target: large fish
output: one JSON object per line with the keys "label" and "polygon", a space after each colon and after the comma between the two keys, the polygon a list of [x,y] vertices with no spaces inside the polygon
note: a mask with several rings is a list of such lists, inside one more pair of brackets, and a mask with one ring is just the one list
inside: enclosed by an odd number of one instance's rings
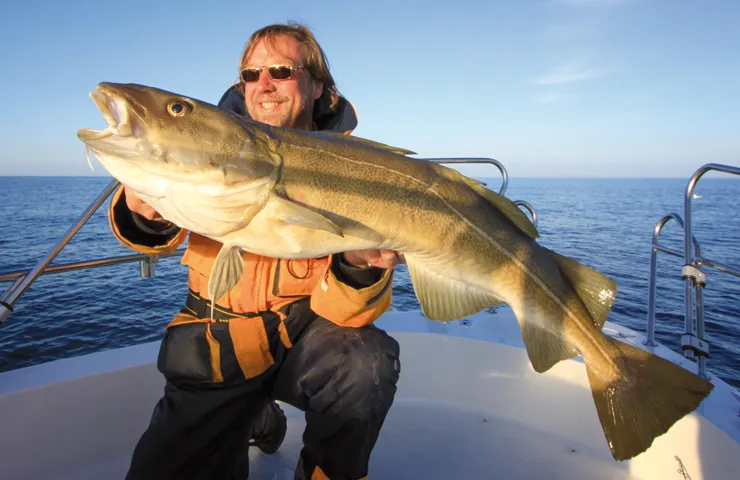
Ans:
{"label": "large fish", "polygon": [[145,86],[102,83],[90,94],[110,126],[101,131],[82,129],[77,134],[108,171],[172,223],[223,243],[212,270],[209,297],[218,299],[235,285],[243,270],[240,250],[278,258],[311,258],[344,251],[381,248],[403,251],[418,300],[427,318],[442,321],[456,319],[505,302],[511,306],[518,320],[533,369],[542,373],[561,360],[582,354],[604,434],[615,459],[628,459],[646,450],[656,437],[666,432],[676,421],[695,409],[710,392],[713,384],[664,359],[607,337],[601,331],[616,294],[616,284],[600,273],[537,244],[538,233],[524,213],[508,199],[487,189],[484,185],[442,165],[407,156],[413,152],[346,135],[270,127],[224,111],[212,105],[177,94]]}

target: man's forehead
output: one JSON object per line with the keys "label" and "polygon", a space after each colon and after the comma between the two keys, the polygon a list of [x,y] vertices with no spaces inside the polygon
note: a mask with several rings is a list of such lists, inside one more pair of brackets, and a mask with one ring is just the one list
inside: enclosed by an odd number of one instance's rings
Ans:
{"label": "man's forehead", "polygon": [[261,39],[256,43],[252,51],[246,60],[248,64],[253,65],[263,64],[269,61],[269,63],[283,62],[302,63],[303,57],[303,50],[296,40],[291,37],[282,35],[275,35],[277,36],[268,37]]}

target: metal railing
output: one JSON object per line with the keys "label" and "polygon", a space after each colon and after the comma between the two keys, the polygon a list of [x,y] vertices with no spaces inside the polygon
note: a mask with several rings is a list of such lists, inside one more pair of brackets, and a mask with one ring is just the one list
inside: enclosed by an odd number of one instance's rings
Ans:
{"label": "metal railing", "polygon": [[[656,225],[652,236],[648,309],[647,346],[655,346],[655,305],[657,253],[662,252],[684,259],[681,276],[684,281],[684,333],[680,339],[685,358],[697,358],[698,375],[709,380],[706,366],[709,353],[709,343],[704,339],[705,333],[703,291],[706,285],[706,276],[701,269],[704,265],[740,278],[740,270],[703,257],[698,243],[692,232],[692,202],[696,185],[701,177],[708,172],[715,171],[740,176],[740,168],[731,166],[716,164],[705,164],[694,173],[687,184],[684,201],[684,221],[677,213],[671,213],[663,217]],[[679,252],[663,246],[658,243],[663,227],[672,219],[681,226],[684,233],[684,251]]]}
{"label": "metal railing", "polygon": [[[0,299],[0,324],[7,320],[12,312],[14,305],[37,278],[42,275],[89,268],[140,261],[140,276],[145,277],[151,277],[154,273],[154,264],[158,263],[160,258],[178,256],[183,254],[182,250],[167,254],[154,255],[148,254],[138,254],[99,259],[53,266],[48,266],[75,235],[87,222],[106,200],[120,185],[119,180],[113,180],[91,204],[46,256],[35,265],[31,270],[18,272],[0,273],[0,282],[15,280]],[[496,166],[501,172],[503,180],[499,193],[503,195],[508,187],[508,175],[504,166],[498,160],[482,158],[431,158],[426,160],[442,163],[458,164],[463,163],[487,163]],[[516,201],[515,203],[527,209],[532,217],[532,221],[537,227],[537,217],[534,208],[526,202]]]}
{"label": "metal railing", "polygon": [[48,254],[31,269],[27,271],[4,273],[0,275],[0,282],[14,280],[13,284],[8,288],[0,299],[0,323],[5,322],[12,312],[14,305],[30,286],[42,275],[131,262],[140,261],[140,274],[144,277],[152,277],[154,265],[162,257],[183,255],[181,251],[159,255],[139,254],[99,259],[61,265],[48,266],[54,259],[116,189],[121,183],[114,179],[88,207],[73,225],[61,238]]}
{"label": "metal railing", "polygon": [[[461,164],[468,163],[473,164],[486,163],[491,164],[497,167],[502,175],[503,181],[498,193],[504,196],[508,186],[508,174],[505,168],[501,162],[497,160],[488,158],[427,158],[424,160],[432,161],[443,164]],[[536,212],[533,206],[527,202],[519,200],[512,202],[521,207],[524,207],[530,214],[533,225],[537,228],[538,224],[538,220]]]}

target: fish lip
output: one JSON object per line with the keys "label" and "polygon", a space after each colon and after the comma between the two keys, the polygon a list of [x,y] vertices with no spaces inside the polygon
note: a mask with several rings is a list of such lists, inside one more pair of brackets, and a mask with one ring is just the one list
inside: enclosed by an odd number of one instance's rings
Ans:
{"label": "fish lip", "polygon": [[107,129],[99,130],[84,128],[78,130],[78,138],[85,143],[93,142],[111,137],[117,138],[146,137],[146,128],[134,113],[130,101],[122,94],[118,92],[108,84],[103,83],[97,85],[95,90],[91,91],[89,95],[108,124]]}

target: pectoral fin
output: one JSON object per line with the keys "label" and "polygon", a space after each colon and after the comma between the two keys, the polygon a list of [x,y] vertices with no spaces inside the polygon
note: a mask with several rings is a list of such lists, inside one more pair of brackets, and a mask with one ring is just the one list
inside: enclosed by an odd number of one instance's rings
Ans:
{"label": "pectoral fin", "polygon": [[248,207],[244,212],[240,220],[240,225],[245,228],[254,218],[257,214],[263,210],[267,203],[270,198],[270,191],[267,191],[261,195],[258,200]]}
{"label": "pectoral fin", "polygon": [[235,287],[242,275],[244,270],[244,265],[240,250],[236,245],[224,245],[217,256],[214,262],[208,284],[208,294],[213,304],[228,292]]}
{"label": "pectoral fin", "polygon": [[282,197],[276,194],[272,194],[270,200],[274,206],[274,214],[281,220],[290,224],[315,229],[324,230],[339,236],[344,237],[343,233],[339,226],[322,214],[312,210],[293,201]]}
{"label": "pectoral fin", "polygon": [[429,319],[437,321],[450,321],[474,314],[486,308],[500,305],[506,303],[489,292],[451,278],[441,275],[426,267],[414,257],[406,255],[406,261],[415,292],[424,313]]}

